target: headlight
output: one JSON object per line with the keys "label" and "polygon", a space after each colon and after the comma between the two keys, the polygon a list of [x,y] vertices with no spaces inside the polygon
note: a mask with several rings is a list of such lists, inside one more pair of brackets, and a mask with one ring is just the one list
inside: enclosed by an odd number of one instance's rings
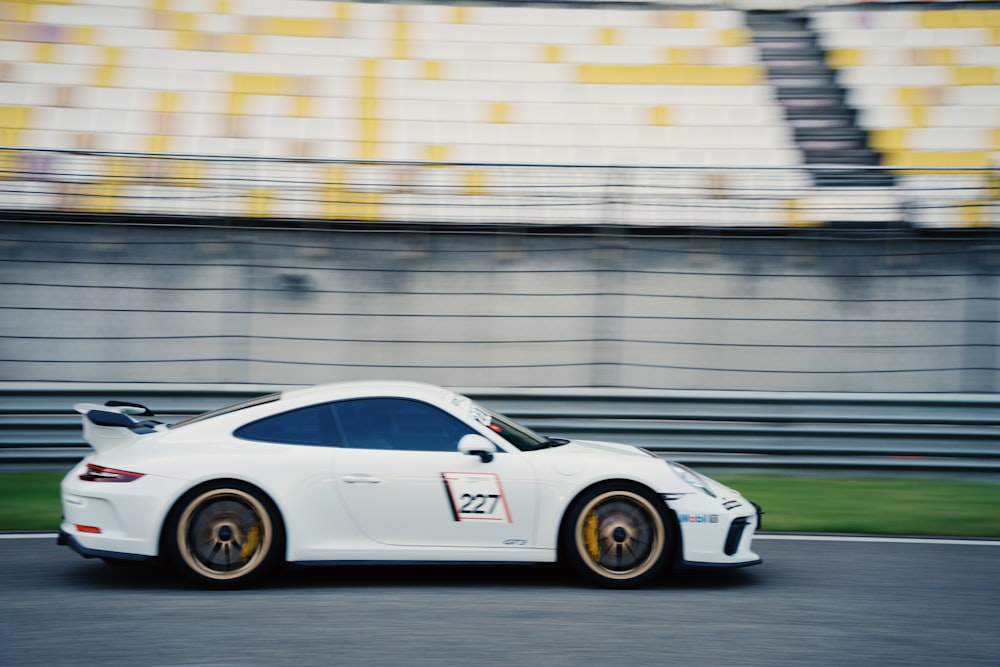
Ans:
{"label": "headlight", "polygon": [[693,470],[682,464],[667,460],[667,464],[679,478],[689,485],[702,491],[712,497],[716,497],[710,488],[708,481],[702,476]]}

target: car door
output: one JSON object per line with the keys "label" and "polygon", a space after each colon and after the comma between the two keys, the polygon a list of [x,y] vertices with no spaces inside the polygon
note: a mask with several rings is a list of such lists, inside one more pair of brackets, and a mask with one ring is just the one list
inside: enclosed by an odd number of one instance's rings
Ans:
{"label": "car door", "polygon": [[362,531],[375,541],[390,545],[479,548],[528,547],[534,543],[536,474],[525,454],[513,448],[495,453],[490,460],[457,451],[459,439],[477,430],[435,406],[420,401],[397,398],[365,398],[333,403],[343,445],[333,453],[334,483],[348,511]]}

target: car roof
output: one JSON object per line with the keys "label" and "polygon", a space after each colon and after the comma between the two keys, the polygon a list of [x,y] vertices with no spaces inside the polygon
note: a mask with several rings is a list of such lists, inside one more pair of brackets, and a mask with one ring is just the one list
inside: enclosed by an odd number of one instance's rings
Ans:
{"label": "car roof", "polygon": [[364,380],[362,381],[349,381],[324,384],[285,391],[281,395],[282,401],[307,402],[373,396],[395,396],[412,398],[438,404],[453,393],[441,387],[425,383],[397,380]]}

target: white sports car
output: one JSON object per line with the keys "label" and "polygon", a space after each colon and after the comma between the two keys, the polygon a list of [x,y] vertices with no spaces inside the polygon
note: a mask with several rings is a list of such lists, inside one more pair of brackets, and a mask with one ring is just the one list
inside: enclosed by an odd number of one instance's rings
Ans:
{"label": "white sports car", "polygon": [[435,386],[405,382],[352,382],[319,386],[265,396],[170,425],[141,418],[153,415],[144,406],[116,401],[74,406],[83,416],[85,438],[97,451],[80,462],[62,481],[63,520],[59,541],[85,556],[110,561],[163,559],[198,584],[215,589],[250,585],[282,562],[323,565],[350,562],[564,562],[590,582],[609,587],[639,587],[673,565],[744,566],[761,562],[750,543],[759,522],[759,508],[734,491],[679,464],[667,462],[640,448],[619,444],[546,438],[459,394]]}

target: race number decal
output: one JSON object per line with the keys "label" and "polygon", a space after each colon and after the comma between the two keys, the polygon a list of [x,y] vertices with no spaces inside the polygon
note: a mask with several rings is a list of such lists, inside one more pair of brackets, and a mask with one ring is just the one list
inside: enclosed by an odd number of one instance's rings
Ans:
{"label": "race number decal", "polygon": [[447,493],[452,513],[455,521],[491,521],[511,523],[512,522],[499,477],[493,473],[456,473],[449,472],[441,474]]}

